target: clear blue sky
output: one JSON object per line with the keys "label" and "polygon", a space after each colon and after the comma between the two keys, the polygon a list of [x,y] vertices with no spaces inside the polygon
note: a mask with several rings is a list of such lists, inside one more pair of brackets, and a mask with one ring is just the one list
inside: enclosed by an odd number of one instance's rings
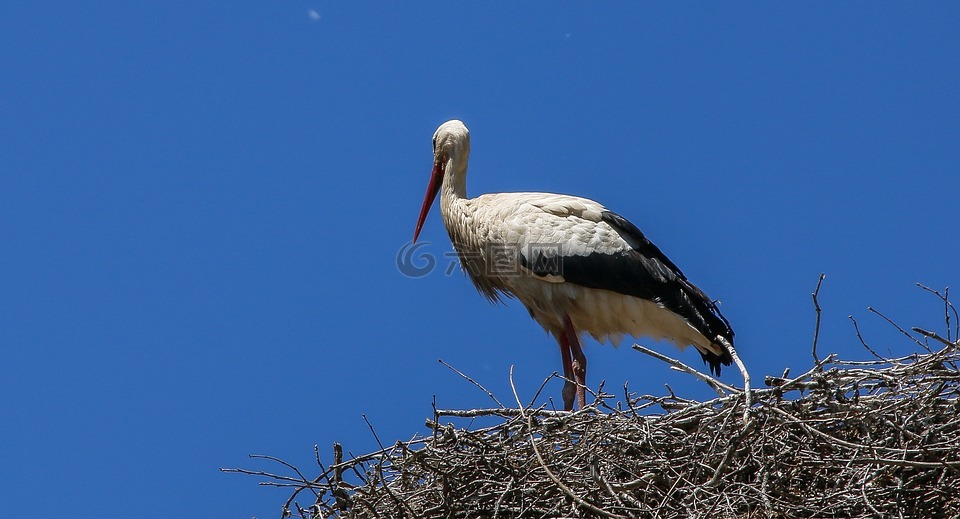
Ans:
{"label": "clear blue sky", "polygon": [[[871,304],[902,324],[943,330],[941,305],[912,285],[914,281],[939,288],[960,282],[957,201],[960,186],[960,8],[957,3],[607,3],[534,3],[473,6],[465,3],[179,2],[45,2],[6,0],[0,6],[0,390],[0,516],[275,518],[287,492],[257,487],[255,479],[218,473],[218,467],[275,468],[246,460],[248,452],[280,456],[314,474],[312,446],[319,442],[326,463],[335,439],[356,454],[376,448],[360,413],[366,413],[385,443],[422,433],[434,394],[441,408],[489,405],[487,397],[436,362],[439,357],[468,373],[509,402],[508,366],[515,365],[518,391],[527,398],[559,364],[559,350],[517,303],[491,307],[458,272],[411,279],[397,272],[396,254],[411,237],[431,167],[430,135],[446,119],[463,119],[473,133],[469,192],[538,190],[592,197],[631,219],[712,297],[720,298],[754,378],[809,368],[814,315],[809,294],[824,271],[822,350],[863,358],[847,315],[854,314],[875,349],[907,354],[910,344],[865,308]],[[614,393],[628,380],[636,392],[662,393],[664,381],[688,397],[708,397],[709,389],[636,352],[589,343],[590,383],[605,379]],[[421,236],[441,259],[450,246],[436,210]],[[643,341],[700,367],[698,355]],[[732,369],[722,379],[741,383]],[[558,398],[558,382],[545,395]]]}

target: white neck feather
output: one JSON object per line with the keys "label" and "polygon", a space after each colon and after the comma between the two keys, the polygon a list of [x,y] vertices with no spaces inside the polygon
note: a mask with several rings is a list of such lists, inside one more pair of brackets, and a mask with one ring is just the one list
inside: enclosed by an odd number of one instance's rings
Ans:
{"label": "white neck feather", "polygon": [[444,178],[441,186],[440,201],[441,212],[445,223],[449,224],[455,221],[462,220],[465,208],[463,203],[458,203],[466,199],[466,175],[467,165],[466,160],[457,160],[462,157],[451,156],[447,161]]}

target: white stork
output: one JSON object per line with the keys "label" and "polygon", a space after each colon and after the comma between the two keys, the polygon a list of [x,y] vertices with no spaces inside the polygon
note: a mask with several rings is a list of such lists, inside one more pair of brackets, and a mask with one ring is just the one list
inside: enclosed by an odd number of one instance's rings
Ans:
{"label": "white stork", "polygon": [[461,263],[479,292],[493,303],[505,296],[520,299],[532,317],[559,342],[565,379],[562,392],[565,410],[573,409],[575,396],[580,407],[585,406],[586,359],[578,336],[584,331],[600,342],[608,340],[617,345],[625,334],[670,340],[680,348],[693,345],[716,375],[733,360],[723,341],[732,344],[734,333],[714,302],[704,292],[692,284],[677,267],[629,221],[590,199],[550,193],[497,193],[468,198],[466,194],[466,174],[470,148],[469,131],[459,119],[441,124],[433,136],[434,165],[414,236],[415,243],[434,200],[439,193],[443,221]]}

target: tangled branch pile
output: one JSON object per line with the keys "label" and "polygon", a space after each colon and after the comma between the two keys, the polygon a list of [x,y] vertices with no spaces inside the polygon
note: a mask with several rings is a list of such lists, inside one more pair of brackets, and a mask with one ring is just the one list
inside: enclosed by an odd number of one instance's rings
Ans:
{"label": "tangled branch pile", "polygon": [[[767,377],[767,388],[752,391],[753,404],[744,422],[744,392],[724,385],[717,388],[724,395],[703,403],[674,396],[631,396],[623,410],[606,407],[611,395],[600,394],[596,404],[574,413],[518,408],[436,412],[429,424],[434,434],[347,461],[337,460],[316,479],[270,475],[275,483],[313,492],[317,502],[306,509],[295,507],[302,517],[656,517],[875,516],[941,517],[960,515],[960,375],[957,343],[948,343],[940,351],[872,362],[843,362],[831,355],[797,378]],[[502,416],[502,423],[486,429],[470,430],[438,424],[442,417]],[[654,406],[667,410],[667,414],[647,415],[643,411]]]}
{"label": "tangled branch pile", "polygon": [[[223,470],[265,476],[264,484],[295,489],[283,509],[285,517],[298,513],[302,518],[379,517],[515,518],[520,517],[960,517],[960,343],[914,327],[927,341],[914,340],[922,347],[938,343],[943,349],[891,359],[882,358],[865,344],[875,361],[841,361],[832,354],[798,377],[766,377],[763,389],[731,387],[679,362],[634,345],[635,349],[655,356],[707,382],[719,396],[703,403],[674,396],[623,394],[624,402],[610,405],[614,396],[601,392],[593,405],[572,413],[525,406],[470,410],[436,410],[427,424],[432,434],[345,461],[340,445],[334,444],[334,464],[325,467],[316,453],[321,475],[311,479],[287,462],[264,456],[293,470],[292,476],[240,469]],[[483,416],[495,418],[495,426],[476,430],[440,423],[444,419],[472,419]],[[314,503],[303,509],[297,501],[308,495]]]}

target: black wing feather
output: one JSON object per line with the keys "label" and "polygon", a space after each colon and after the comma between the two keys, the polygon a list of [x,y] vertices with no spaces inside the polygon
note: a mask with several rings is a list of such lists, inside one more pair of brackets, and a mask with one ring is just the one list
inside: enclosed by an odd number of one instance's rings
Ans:
{"label": "black wing feather", "polygon": [[[678,267],[632,223],[616,213],[606,211],[601,214],[601,220],[612,227],[629,241],[636,244],[633,248],[612,254],[597,253],[581,256],[564,256],[561,261],[551,261],[538,253],[537,257],[528,259],[521,255],[521,261],[524,267],[541,276],[550,275],[561,276],[568,282],[590,288],[603,289],[655,302],[686,319],[701,333],[711,341],[719,334],[732,343],[734,334],[728,322],[720,312],[716,304],[701,290],[690,282]],[[712,371],[719,376],[721,364],[729,366],[733,360],[723,344],[717,344],[723,353],[719,355],[698,350]]]}

